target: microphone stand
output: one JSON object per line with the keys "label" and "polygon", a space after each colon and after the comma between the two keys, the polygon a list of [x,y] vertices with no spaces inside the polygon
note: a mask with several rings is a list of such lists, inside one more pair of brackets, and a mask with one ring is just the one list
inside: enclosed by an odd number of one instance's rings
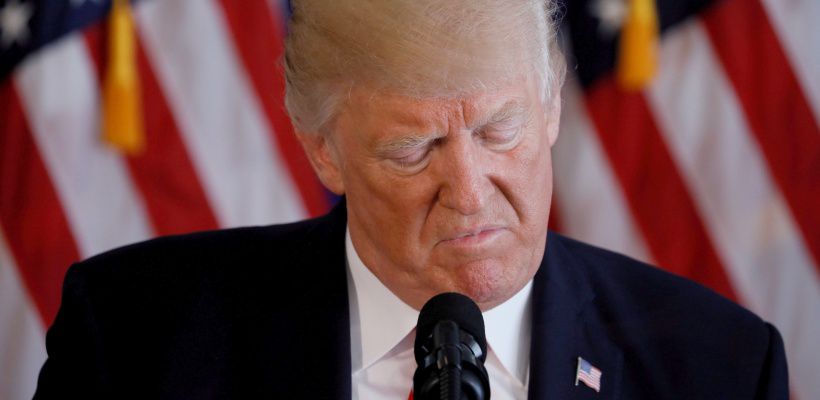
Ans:
{"label": "microphone stand", "polygon": [[457,325],[451,321],[443,321],[435,326],[433,332],[433,340],[435,348],[438,349],[436,356],[436,362],[439,373],[439,380],[440,400],[462,400],[461,385],[461,351],[459,347],[459,330]]}

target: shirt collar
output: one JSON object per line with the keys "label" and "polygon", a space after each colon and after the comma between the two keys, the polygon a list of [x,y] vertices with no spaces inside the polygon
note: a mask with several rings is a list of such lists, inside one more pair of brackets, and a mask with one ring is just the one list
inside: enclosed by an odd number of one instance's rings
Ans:
{"label": "shirt collar", "polygon": [[403,302],[381,283],[375,275],[364,265],[352,244],[348,230],[346,234],[346,250],[347,260],[354,287],[358,311],[361,342],[361,369],[365,369],[385,355],[415,328],[418,318],[419,312]]}
{"label": "shirt collar", "polygon": [[[411,333],[413,333],[420,313],[402,301],[389,290],[363,263],[353,245],[348,228],[346,235],[346,258],[352,280],[351,295],[356,297],[349,302],[357,310],[351,310],[351,314],[358,314],[361,357],[362,365],[354,366],[355,370],[365,369],[383,357]],[[528,375],[531,322],[531,296],[532,280],[507,301],[483,314],[488,345],[508,372],[524,383]]]}
{"label": "shirt collar", "polygon": [[488,345],[498,358],[504,368],[522,383],[526,384],[529,365],[529,356],[531,332],[531,297],[532,279],[512,297],[505,302],[488,311],[483,313],[485,325],[485,333]]}

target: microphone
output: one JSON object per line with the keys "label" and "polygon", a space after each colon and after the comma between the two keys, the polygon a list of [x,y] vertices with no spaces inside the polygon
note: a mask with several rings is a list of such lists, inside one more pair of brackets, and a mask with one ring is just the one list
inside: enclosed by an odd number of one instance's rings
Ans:
{"label": "microphone", "polygon": [[413,378],[413,400],[490,400],[489,377],[483,364],[486,359],[487,349],[483,317],[479,308],[469,297],[456,293],[444,293],[433,297],[421,309],[417,325],[414,354],[418,366]]}

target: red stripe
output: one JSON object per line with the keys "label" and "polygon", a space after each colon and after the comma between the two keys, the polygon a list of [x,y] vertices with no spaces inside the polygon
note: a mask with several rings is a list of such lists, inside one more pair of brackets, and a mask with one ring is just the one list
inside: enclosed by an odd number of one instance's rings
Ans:
{"label": "red stripe", "polygon": [[714,47],[738,96],[751,130],[767,160],[771,173],[789,205],[817,266],[820,267],[820,213],[817,208],[820,203],[820,127],[814,118],[811,108],[762,5],[756,0],[725,0],[704,13],[703,20]]}
{"label": "red stripe", "polygon": [[645,237],[653,257],[663,268],[698,281],[734,300],[735,295],[694,203],[662,138],[643,94],[636,92],[625,92],[620,89],[613,78],[609,75],[587,91],[585,98],[589,113],[613,170],[623,189],[633,217]]}
{"label": "red stripe", "polygon": [[311,167],[295,135],[283,103],[285,90],[283,70],[279,61],[284,52],[283,41],[284,29],[281,23],[282,18],[274,13],[266,0],[250,0],[242,1],[220,0],[222,7],[237,49],[264,109],[267,119],[271,123],[278,148],[273,149],[283,156],[309,213],[313,216],[325,213],[329,207],[326,193]]}
{"label": "red stripe", "polygon": [[[145,151],[140,155],[126,158],[131,176],[142,197],[156,234],[164,235],[218,228],[218,224],[206,195],[187,152],[176,123],[142,46],[138,46],[138,65],[140,77],[146,146]],[[104,25],[100,24],[85,31],[85,38],[92,58],[99,74],[101,74],[105,51]]]}
{"label": "red stripe", "polygon": [[3,231],[22,278],[46,326],[50,325],[56,315],[60,302],[61,284],[68,266],[79,259],[79,253],[60,202],[46,168],[42,160],[25,117],[19,97],[13,87],[11,78],[0,83],[0,139],[0,227]]}

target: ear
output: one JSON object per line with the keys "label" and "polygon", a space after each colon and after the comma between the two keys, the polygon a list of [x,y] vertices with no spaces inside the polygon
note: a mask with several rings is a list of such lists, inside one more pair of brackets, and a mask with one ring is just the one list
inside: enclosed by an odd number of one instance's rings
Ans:
{"label": "ear", "polygon": [[344,182],[342,178],[341,168],[341,164],[335,144],[330,138],[322,134],[318,134],[306,133],[297,131],[296,134],[315,172],[325,187],[332,192],[340,196],[344,194]]}
{"label": "ear", "polygon": [[558,89],[549,102],[547,115],[548,133],[548,138],[550,147],[554,146],[559,134],[561,110],[562,105],[560,87]]}

